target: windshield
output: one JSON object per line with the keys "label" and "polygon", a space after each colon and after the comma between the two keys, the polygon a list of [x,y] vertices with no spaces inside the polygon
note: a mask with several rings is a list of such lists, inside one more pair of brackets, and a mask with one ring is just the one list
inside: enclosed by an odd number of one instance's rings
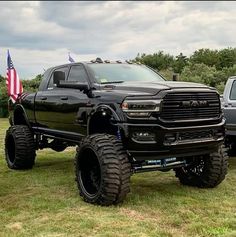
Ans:
{"label": "windshield", "polygon": [[133,82],[149,82],[162,81],[164,80],[161,76],[150,69],[144,66],[131,64],[88,64],[91,69],[97,82],[103,84],[112,83]]}

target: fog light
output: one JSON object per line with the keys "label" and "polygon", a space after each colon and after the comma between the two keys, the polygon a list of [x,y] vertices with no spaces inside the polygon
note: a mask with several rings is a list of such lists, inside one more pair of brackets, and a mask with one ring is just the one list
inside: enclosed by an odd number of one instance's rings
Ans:
{"label": "fog light", "polygon": [[135,132],[132,134],[132,138],[137,141],[155,141],[155,135],[154,133],[146,132]]}

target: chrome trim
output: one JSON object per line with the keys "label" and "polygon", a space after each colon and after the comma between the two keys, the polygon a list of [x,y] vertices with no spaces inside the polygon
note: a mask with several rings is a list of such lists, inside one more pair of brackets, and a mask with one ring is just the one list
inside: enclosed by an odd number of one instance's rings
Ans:
{"label": "chrome trim", "polygon": [[170,146],[183,145],[192,144],[194,141],[194,145],[195,144],[210,142],[217,142],[225,140],[223,139],[225,138],[221,137],[216,139],[212,138],[201,138],[201,140],[197,139],[185,140],[178,140],[172,143],[163,142],[165,143],[162,143],[166,146]]}
{"label": "chrome trim", "polygon": [[171,131],[176,131],[180,130],[182,131],[191,129],[193,130],[197,130],[203,128],[211,128],[223,126],[225,123],[225,119],[221,119],[223,120],[219,123],[208,125],[203,125],[197,126],[199,125],[193,126],[177,127],[165,127],[159,124],[155,124],[151,123],[147,124],[135,124],[120,122],[116,122],[126,126],[135,127],[159,127],[164,130]]}

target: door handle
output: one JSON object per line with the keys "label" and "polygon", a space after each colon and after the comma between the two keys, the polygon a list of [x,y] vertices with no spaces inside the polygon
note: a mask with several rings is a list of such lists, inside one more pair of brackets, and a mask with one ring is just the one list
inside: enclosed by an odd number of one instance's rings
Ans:
{"label": "door handle", "polygon": [[62,101],[63,100],[68,100],[68,97],[66,96],[62,97],[60,97]]}
{"label": "door handle", "polygon": [[41,100],[47,100],[47,97],[40,97]]}

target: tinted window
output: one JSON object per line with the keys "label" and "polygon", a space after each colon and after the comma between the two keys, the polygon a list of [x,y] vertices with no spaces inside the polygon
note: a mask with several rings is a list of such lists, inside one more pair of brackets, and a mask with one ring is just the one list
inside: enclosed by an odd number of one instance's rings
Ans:
{"label": "tinted window", "polygon": [[230,96],[231,101],[232,100],[236,100],[236,81],[234,81],[232,85]]}
{"label": "tinted window", "polygon": [[[67,66],[65,67],[58,68],[52,72],[59,71],[63,71],[65,74],[65,79],[67,77],[68,71],[68,67]],[[53,88],[57,86],[53,83],[53,73],[52,73],[48,86],[48,88]]]}
{"label": "tinted window", "polygon": [[127,64],[90,64],[89,66],[92,70],[94,76],[98,83],[120,82],[124,81],[125,82],[137,82],[139,81],[144,82],[148,82],[163,81],[164,79],[157,73],[146,67],[145,66],[132,64],[133,65]]}
{"label": "tinted window", "polygon": [[87,82],[87,75],[85,70],[83,66],[81,65],[74,65],[76,66],[72,66],[69,73],[68,81],[84,82]]}
{"label": "tinted window", "polygon": [[47,69],[42,76],[42,80],[39,87],[39,91],[44,90],[47,85],[48,79],[50,76],[51,69]]}

